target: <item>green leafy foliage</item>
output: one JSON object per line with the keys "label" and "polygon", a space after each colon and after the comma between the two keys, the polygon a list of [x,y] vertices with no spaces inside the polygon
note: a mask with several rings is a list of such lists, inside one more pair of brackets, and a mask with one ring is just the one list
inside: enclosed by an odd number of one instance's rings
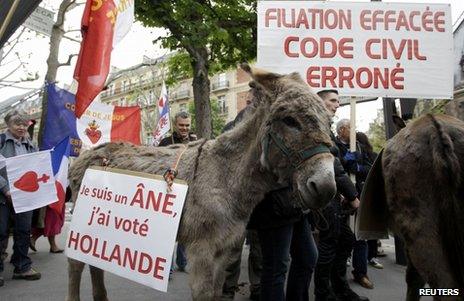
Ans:
{"label": "green leafy foliage", "polygon": [[192,66],[197,59],[195,51],[196,48],[208,48],[209,74],[215,73],[236,65],[241,62],[253,60],[256,56],[256,1],[248,0],[228,0],[208,1],[178,0],[172,1],[138,0],[135,7],[136,18],[148,27],[162,27],[168,30],[169,34],[164,37],[158,37],[155,42],[160,41],[163,47],[172,50],[179,50],[179,53],[170,58],[168,64],[171,76],[168,80],[172,83],[178,79],[194,76]]}
{"label": "green leafy foliage", "polygon": [[[219,104],[217,100],[218,99],[212,99],[211,102],[212,119],[213,129],[213,138],[216,137],[221,134],[225,124],[225,118],[221,115],[220,110]],[[195,107],[193,102],[188,103],[188,111],[191,116],[191,130],[196,133],[195,111]]]}
{"label": "green leafy foliage", "polygon": [[385,148],[386,142],[385,125],[383,120],[384,119],[380,117],[383,116],[383,109],[380,109],[377,113],[377,117],[373,122],[369,124],[369,129],[367,133],[368,136],[374,151],[375,152],[379,153],[381,149]]}

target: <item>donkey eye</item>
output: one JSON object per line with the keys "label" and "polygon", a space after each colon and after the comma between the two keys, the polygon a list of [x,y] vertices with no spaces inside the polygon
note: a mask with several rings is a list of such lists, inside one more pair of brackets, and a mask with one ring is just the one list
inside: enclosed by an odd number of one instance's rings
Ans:
{"label": "donkey eye", "polygon": [[287,126],[296,128],[301,130],[301,127],[299,123],[292,117],[286,117],[281,120],[287,125]]}

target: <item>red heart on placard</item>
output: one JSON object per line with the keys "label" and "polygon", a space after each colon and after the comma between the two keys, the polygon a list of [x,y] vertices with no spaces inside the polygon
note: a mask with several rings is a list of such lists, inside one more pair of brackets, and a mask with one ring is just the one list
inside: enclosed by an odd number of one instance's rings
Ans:
{"label": "red heart on placard", "polygon": [[98,142],[102,135],[101,131],[99,130],[98,130],[87,128],[85,131],[85,133],[88,137],[90,141],[94,144]]}
{"label": "red heart on placard", "polygon": [[48,175],[44,174],[43,174],[41,178],[38,178],[38,176],[36,172],[32,171],[29,171],[24,174],[16,181],[13,183],[14,187],[20,190],[27,192],[34,192],[38,190],[39,186],[38,182],[42,182],[46,183],[50,177]]}
{"label": "red heart on placard", "polygon": [[16,181],[14,183],[14,187],[15,187],[20,190],[28,192],[33,192],[38,191],[39,187],[37,179],[38,179],[38,175],[34,172],[32,171],[28,171],[30,172],[27,172]]}

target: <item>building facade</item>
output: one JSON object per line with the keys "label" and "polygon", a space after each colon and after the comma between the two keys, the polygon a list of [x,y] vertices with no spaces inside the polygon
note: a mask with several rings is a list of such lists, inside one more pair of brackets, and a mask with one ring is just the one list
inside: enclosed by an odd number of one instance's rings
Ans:
{"label": "building facade", "polygon": [[[164,63],[167,57],[162,57],[157,59],[153,59],[145,58],[141,64],[122,70],[113,70],[110,75],[107,84],[107,89],[100,94],[100,101],[108,104],[124,106],[128,106],[139,105],[142,109],[142,141],[149,146],[153,141],[153,132],[156,126],[158,118],[158,113],[156,105],[157,100],[160,95],[162,84],[167,73],[167,69]],[[250,78],[247,73],[240,69],[229,69],[229,70],[216,74],[210,77],[210,98],[218,101],[220,112],[226,122],[234,119],[238,112],[246,106],[247,93],[249,89],[248,84]],[[174,86],[168,87],[168,91],[171,114],[173,116],[180,111],[188,111],[189,102],[193,102],[192,78],[180,79]]]}

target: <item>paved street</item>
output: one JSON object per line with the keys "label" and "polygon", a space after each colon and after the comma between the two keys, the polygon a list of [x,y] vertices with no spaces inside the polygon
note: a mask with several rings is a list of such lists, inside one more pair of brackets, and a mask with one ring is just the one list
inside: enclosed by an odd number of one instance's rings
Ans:
{"label": "paved street", "polygon": [[[34,262],[34,266],[42,273],[42,280],[36,281],[11,280],[13,268],[11,264],[6,264],[5,277],[5,286],[0,289],[0,300],[21,301],[38,300],[42,301],[51,300],[64,300],[67,292],[67,261],[64,254],[50,254],[47,240],[42,238],[37,241],[38,252],[31,252],[31,256]],[[114,301],[133,300],[164,300],[168,301],[183,300],[191,300],[186,273],[176,272],[170,284],[168,293],[162,293],[114,275],[107,273],[106,281],[110,300]],[[384,248],[388,256],[381,259],[386,269],[380,270],[369,267],[369,275],[375,286],[374,290],[367,290],[354,283],[351,284],[355,291],[368,297],[372,300],[386,301],[399,300],[404,300],[405,292],[404,274],[405,268],[394,263],[394,256],[393,241],[384,241]],[[91,300],[91,290],[90,277],[87,267],[84,272],[81,288],[81,300]],[[240,282],[242,287],[234,299],[240,301],[248,300],[247,272],[241,274]],[[245,247],[245,251],[243,255],[243,271],[246,271],[246,260],[249,248]],[[64,246],[64,236],[62,233],[58,240],[60,246]],[[66,224],[63,231],[67,230],[68,224]],[[11,254],[11,248],[7,251]],[[432,299],[423,298],[427,301]],[[9,246],[11,247],[11,240]]]}

